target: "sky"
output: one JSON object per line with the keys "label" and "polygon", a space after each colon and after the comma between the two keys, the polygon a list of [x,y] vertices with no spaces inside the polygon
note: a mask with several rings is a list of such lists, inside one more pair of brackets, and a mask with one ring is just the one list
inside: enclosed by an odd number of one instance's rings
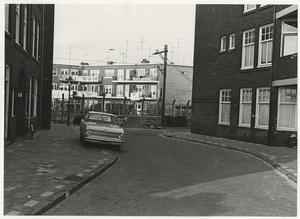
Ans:
{"label": "sky", "polygon": [[131,3],[97,4],[93,3],[83,4],[55,4],[55,11],[54,55],[54,64],[71,64],[78,65],[82,62],[86,62],[92,65],[106,65],[107,61],[111,61],[117,64],[139,64],[144,57],[152,63],[161,63],[163,62],[159,55],[152,55],[156,50],[163,51],[165,46],[168,45],[168,60],[180,65],[193,65],[194,34],[195,22],[195,4],[186,4],[182,3],[178,4],[143,4]]}

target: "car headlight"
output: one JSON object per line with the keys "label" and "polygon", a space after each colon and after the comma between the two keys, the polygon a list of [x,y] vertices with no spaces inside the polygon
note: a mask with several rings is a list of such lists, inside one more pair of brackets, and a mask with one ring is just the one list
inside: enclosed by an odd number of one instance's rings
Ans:
{"label": "car headlight", "polygon": [[88,136],[92,135],[93,131],[92,133],[92,130],[88,129],[86,132],[86,136]]}
{"label": "car headlight", "polygon": [[124,139],[124,134],[122,132],[119,136],[119,139],[123,141]]}

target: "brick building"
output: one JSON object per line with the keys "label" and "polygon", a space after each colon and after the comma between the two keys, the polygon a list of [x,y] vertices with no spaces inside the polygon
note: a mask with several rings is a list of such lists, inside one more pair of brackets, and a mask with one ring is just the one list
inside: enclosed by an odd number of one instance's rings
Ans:
{"label": "brick building", "polygon": [[53,51],[54,15],[54,5],[49,4],[45,5],[39,4],[7,4],[5,7],[5,86],[4,110],[4,140],[14,142],[18,136],[24,136],[27,132],[27,120],[25,116],[36,117],[34,124],[35,128],[50,129],[51,115],[51,99],[52,77]]}
{"label": "brick building", "polygon": [[[157,115],[157,102],[162,96],[163,76],[161,72],[165,65],[161,64],[156,64],[144,63],[142,64],[104,65],[99,66],[79,65],[71,65],[53,64],[53,77],[52,104],[53,110],[58,109],[61,104],[57,100],[62,99],[62,94],[64,94],[64,99],[68,101],[69,91],[69,86],[66,80],[71,76],[70,89],[70,93],[72,112],[82,112],[82,104],[80,100],[84,95],[85,101],[85,108],[92,109],[97,105],[103,110],[103,95],[105,100],[104,106],[104,110],[115,114],[119,114],[123,112],[120,105],[123,105],[123,101],[126,96],[127,110],[126,114],[140,114],[142,102],[144,98],[144,112],[148,115]],[[186,108],[186,103],[191,100],[192,86],[191,80],[193,71],[192,66],[172,65],[167,65],[165,115],[179,115],[182,110]]]}
{"label": "brick building", "polygon": [[297,45],[298,38],[297,33],[297,5],[196,5],[196,12],[194,64],[192,100],[193,104],[192,109],[193,113],[191,131],[193,133],[222,137],[276,146],[284,146],[291,135],[296,134],[297,130]]}

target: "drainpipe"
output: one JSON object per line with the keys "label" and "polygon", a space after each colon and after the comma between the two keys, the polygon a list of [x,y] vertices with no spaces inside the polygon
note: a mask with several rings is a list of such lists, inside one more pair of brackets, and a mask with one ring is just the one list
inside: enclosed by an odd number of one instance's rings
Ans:
{"label": "drainpipe", "polygon": [[269,110],[269,116],[268,127],[268,131],[267,136],[268,134],[267,141],[267,146],[270,146],[271,144],[272,123],[271,115],[273,107],[272,108],[272,103],[273,91],[272,93],[273,86],[272,81],[273,83],[273,77],[275,70],[275,48],[276,42],[275,44],[276,37],[275,39],[276,27],[276,9],[277,9],[276,5],[274,5],[273,18],[273,36],[272,61],[271,69],[270,84],[270,93]]}

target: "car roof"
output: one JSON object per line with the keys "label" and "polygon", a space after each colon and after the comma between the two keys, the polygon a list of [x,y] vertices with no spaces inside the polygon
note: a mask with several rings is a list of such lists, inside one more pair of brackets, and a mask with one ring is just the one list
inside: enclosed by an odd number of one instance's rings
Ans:
{"label": "car roof", "polygon": [[111,116],[118,117],[116,115],[109,113],[94,111],[89,111],[88,114],[98,114]]}

